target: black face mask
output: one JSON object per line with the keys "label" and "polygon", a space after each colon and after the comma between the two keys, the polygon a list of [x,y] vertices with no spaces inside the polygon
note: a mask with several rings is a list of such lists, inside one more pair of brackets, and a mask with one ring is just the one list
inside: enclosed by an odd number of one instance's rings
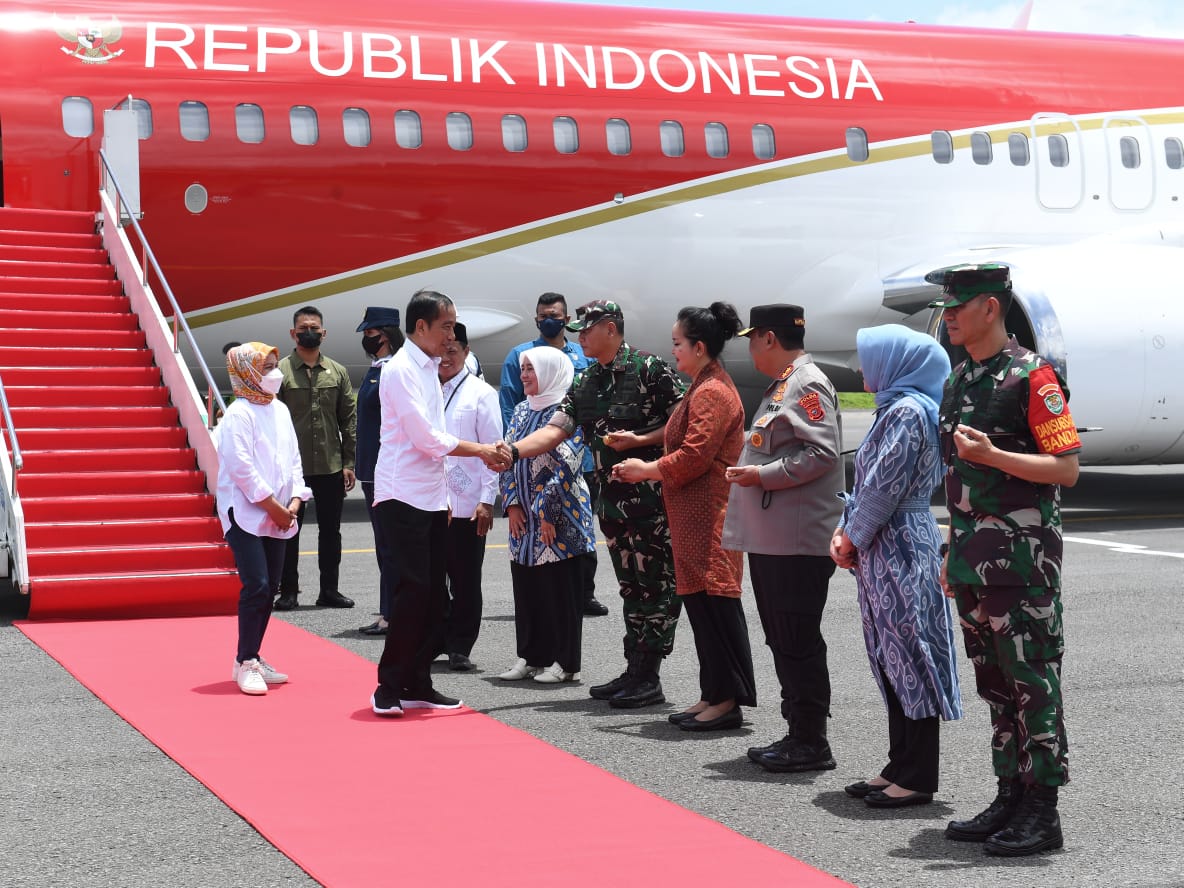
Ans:
{"label": "black face mask", "polygon": [[383,341],[382,336],[376,336],[372,337],[364,336],[362,340],[362,347],[366,354],[372,357],[377,356],[383,345]]}
{"label": "black face mask", "polygon": [[307,349],[313,349],[318,348],[321,343],[323,336],[321,332],[305,330],[297,333],[297,344],[301,347]]}

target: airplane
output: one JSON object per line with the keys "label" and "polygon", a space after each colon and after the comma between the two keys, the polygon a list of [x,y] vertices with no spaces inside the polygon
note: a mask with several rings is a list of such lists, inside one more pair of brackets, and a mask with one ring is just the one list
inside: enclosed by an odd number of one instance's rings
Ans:
{"label": "airplane", "polygon": [[[359,374],[366,362],[351,333],[367,305],[401,306],[422,286],[451,294],[487,372],[515,344],[536,337],[532,308],[539,292],[561,291],[572,307],[602,297],[622,304],[630,343],[666,355],[670,325],[679,307],[730,300],[744,318],[752,304],[794,302],[806,307],[807,347],[840,384],[855,388],[855,330],[894,321],[943,335],[926,272],[967,260],[1011,265],[1017,298],[1009,324],[1019,339],[1050,359],[1068,378],[1075,420],[1089,428],[1083,464],[1184,463],[1184,419],[1179,412],[1184,325],[1177,301],[1184,270],[1184,112],[1174,74],[1184,62],[1184,41],[813,20],[502,0],[221,2],[167,4],[148,0],[23,0],[0,15],[0,119],[3,201],[6,206],[95,210],[104,109],[129,108],[137,112],[141,222],[211,366],[228,340],[262,339],[285,347],[294,309],[313,303],[326,314],[326,351]],[[735,345],[725,362],[742,389],[764,388]]]}

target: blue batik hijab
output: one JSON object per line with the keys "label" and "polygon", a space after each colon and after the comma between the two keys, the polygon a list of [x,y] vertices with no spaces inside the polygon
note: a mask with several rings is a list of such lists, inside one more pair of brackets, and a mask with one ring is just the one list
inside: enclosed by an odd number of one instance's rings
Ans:
{"label": "blue batik hijab", "polygon": [[863,376],[869,390],[875,393],[875,403],[880,409],[904,394],[913,395],[923,406],[931,424],[936,425],[943,387],[951,369],[949,358],[938,342],[930,336],[895,323],[857,330],[857,348]]}

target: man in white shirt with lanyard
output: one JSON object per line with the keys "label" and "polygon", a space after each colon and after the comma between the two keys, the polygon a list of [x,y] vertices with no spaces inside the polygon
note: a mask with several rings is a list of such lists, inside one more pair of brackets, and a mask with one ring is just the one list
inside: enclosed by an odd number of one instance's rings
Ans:
{"label": "man in white shirt with lanyard", "polygon": [[[469,656],[479,634],[482,608],[481,578],[487,533],[492,524],[494,503],[498,492],[498,475],[476,457],[447,456],[445,462],[450,516],[446,564],[450,601],[443,642],[452,671],[466,671],[474,667]],[[447,344],[438,371],[443,390],[446,430],[457,438],[495,445],[504,435],[497,391],[470,371],[467,331],[463,323],[457,322],[454,329],[455,340]]]}
{"label": "man in white shirt with lanyard", "polygon": [[389,545],[391,576],[397,577],[393,593],[389,628],[378,670],[378,685],[371,698],[372,711],[381,716],[401,716],[406,709],[452,709],[461,702],[437,692],[432,685],[430,665],[438,650],[447,603],[446,564],[448,505],[444,456],[478,457],[493,468],[502,464],[495,445],[461,440],[445,430],[443,393],[438,378],[438,366],[448,344],[454,339],[455,308],[448,296],[424,289],[412,296],[405,315],[406,344],[383,368],[379,385],[382,419],[379,454],[375,469],[374,501],[380,524]]}

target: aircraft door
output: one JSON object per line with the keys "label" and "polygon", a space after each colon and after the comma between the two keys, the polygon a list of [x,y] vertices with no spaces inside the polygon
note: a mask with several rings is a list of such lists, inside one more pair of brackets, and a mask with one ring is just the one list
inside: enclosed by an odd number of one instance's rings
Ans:
{"label": "aircraft door", "polygon": [[1043,208],[1053,210],[1073,210],[1081,205],[1085,191],[1085,167],[1081,134],[1077,122],[1067,115],[1058,113],[1038,113],[1030,120],[1030,132],[1034,148],[1036,181],[1038,201]]}
{"label": "aircraft door", "polygon": [[1107,117],[1102,124],[1105,141],[1110,201],[1117,211],[1139,211],[1149,208],[1155,196],[1155,170],[1152,138],[1148,125],[1141,118]]}

